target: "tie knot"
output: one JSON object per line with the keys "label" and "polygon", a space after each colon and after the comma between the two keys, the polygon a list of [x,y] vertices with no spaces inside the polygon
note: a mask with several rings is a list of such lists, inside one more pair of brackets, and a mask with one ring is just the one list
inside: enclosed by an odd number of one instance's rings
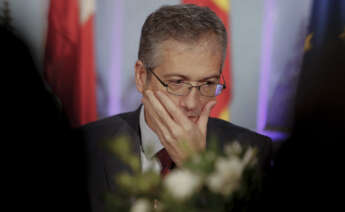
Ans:
{"label": "tie knot", "polygon": [[161,174],[163,177],[167,175],[170,171],[171,170],[175,167],[175,163],[173,162],[165,148],[164,148],[154,155],[159,159],[162,168],[161,170]]}

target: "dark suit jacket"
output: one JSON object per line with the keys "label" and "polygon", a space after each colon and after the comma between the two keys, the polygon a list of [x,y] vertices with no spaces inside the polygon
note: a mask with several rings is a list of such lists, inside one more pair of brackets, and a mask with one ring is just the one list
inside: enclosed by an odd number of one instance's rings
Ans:
{"label": "dark suit jacket", "polygon": [[[91,204],[91,208],[93,212],[104,212],[104,203],[101,197],[107,192],[116,192],[116,186],[113,179],[116,174],[124,170],[131,171],[116,156],[107,150],[103,142],[122,135],[126,135],[130,137],[131,144],[133,153],[137,154],[140,159],[140,135],[139,120],[140,108],[133,112],[124,113],[85,125],[82,129],[82,133],[87,145],[88,165],[88,187]],[[216,138],[221,149],[225,143],[237,141],[244,145],[256,146],[259,150],[259,164],[262,169],[266,169],[269,165],[271,154],[271,142],[269,138],[222,120],[213,118],[209,118],[207,128],[207,142],[211,139]]]}

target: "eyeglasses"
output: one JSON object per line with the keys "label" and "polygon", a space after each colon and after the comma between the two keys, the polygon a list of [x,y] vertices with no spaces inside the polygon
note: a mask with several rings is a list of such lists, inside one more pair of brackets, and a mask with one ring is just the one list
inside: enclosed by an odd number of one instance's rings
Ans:
{"label": "eyeglasses", "polygon": [[180,81],[164,83],[161,79],[150,69],[152,68],[147,68],[157,79],[163,86],[167,88],[167,91],[171,94],[179,96],[185,96],[189,94],[190,90],[194,87],[198,89],[201,95],[207,97],[214,97],[220,95],[225,88],[226,90],[225,80],[223,74],[222,76],[224,83],[225,84],[221,84],[212,82],[207,82],[203,84],[197,86],[193,86],[193,85],[187,82],[178,82]]}

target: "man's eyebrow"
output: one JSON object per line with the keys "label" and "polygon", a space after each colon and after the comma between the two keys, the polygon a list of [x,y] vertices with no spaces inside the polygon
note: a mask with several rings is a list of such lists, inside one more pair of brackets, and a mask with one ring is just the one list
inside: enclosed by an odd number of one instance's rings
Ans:
{"label": "man's eyebrow", "polygon": [[212,75],[208,77],[203,78],[205,79],[203,79],[199,81],[203,81],[214,78],[218,78],[216,79],[220,78],[220,75],[218,74],[214,74],[216,75]]}
{"label": "man's eyebrow", "polygon": [[[165,78],[174,77],[178,77],[184,79],[189,80],[189,77],[186,76],[181,74],[172,73],[170,74],[166,74],[162,76]],[[203,81],[208,80],[213,78],[217,78],[217,79],[221,76],[218,74],[213,74],[215,75],[208,76],[198,81]]]}
{"label": "man's eyebrow", "polygon": [[184,79],[188,79],[188,77],[184,75],[175,73],[171,73],[169,74],[164,74],[163,76],[164,78],[175,77],[179,77]]}

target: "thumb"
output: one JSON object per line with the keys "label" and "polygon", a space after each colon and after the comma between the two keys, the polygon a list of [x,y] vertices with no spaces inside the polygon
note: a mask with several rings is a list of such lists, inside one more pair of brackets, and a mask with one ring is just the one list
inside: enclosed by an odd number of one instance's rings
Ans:
{"label": "thumb", "polygon": [[202,111],[197,124],[198,124],[200,130],[201,128],[202,132],[205,132],[206,130],[208,120],[211,109],[215,106],[216,102],[217,101],[210,101],[212,102],[208,102],[204,107]]}

